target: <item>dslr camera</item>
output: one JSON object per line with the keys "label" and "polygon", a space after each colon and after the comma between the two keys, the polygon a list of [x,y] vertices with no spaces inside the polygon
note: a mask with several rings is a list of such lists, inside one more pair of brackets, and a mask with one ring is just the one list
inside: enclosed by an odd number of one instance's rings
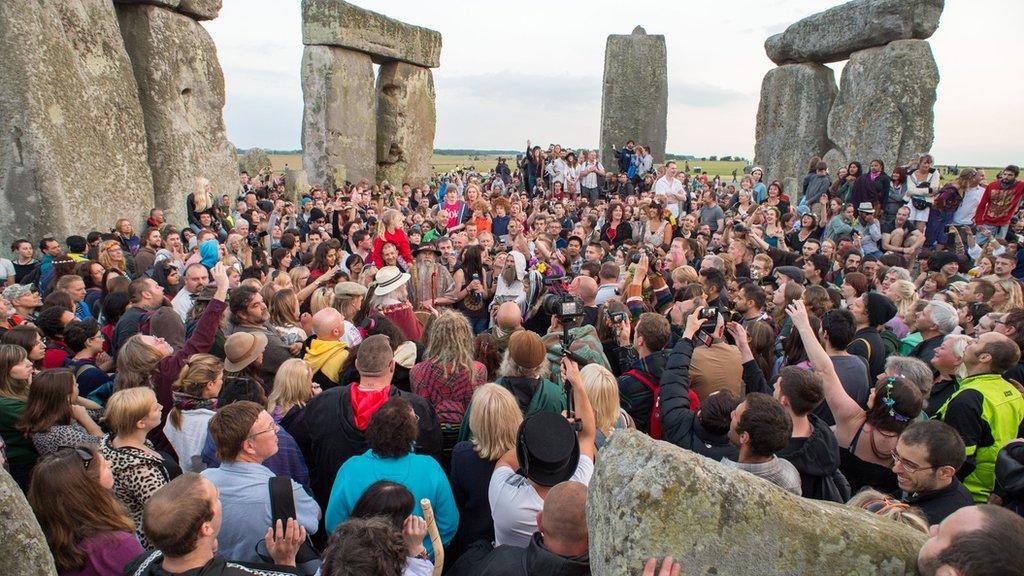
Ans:
{"label": "dslr camera", "polygon": [[549,291],[544,297],[541,304],[542,310],[551,316],[557,317],[563,325],[576,319],[584,314],[584,306],[583,301],[569,293],[564,277],[543,278],[543,283]]}

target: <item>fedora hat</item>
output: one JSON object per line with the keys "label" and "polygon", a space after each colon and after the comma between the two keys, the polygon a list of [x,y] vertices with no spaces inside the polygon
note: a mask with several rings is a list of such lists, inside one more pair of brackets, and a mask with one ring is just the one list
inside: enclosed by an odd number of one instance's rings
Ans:
{"label": "fedora hat", "polygon": [[375,295],[381,295],[389,293],[402,286],[410,279],[410,274],[401,271],[397,266],[383,266],[377,273],[375,278],[376,286]]}
{"label": "fedora hat", "polygon": [[224,370],[228,372],[238,372],[250,364],[265,351],[268,341],[266,335],[261,332],[235,332],[226,339],[224,346],[225,355]]}

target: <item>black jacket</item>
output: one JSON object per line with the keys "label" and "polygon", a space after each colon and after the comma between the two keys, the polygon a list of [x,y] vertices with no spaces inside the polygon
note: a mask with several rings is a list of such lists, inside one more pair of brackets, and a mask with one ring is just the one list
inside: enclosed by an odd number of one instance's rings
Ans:
{"label": "black jacket", "polygon": [[842,503],[850,498],[849,484],[838,469],[840,459],[837,439],[826,422],[812,413],[808,417],[812,425],[811,437],[803,438],[791,438],[786,448],[776,454],[787,460],[799,471],[801,477],[802,495],[808,498]]}
{"label": "black jacket", "polygon": [[930,525],[939,524],[947,517],[960,508],[975,505],[970,491],[954,476],[952,483],[945,488],[932,491],[910,494],[904,493],[902,500],[911,505],[919,508],[925,513]]}
{"label": "black jacket", "polygon": [[527,548],[504,545],[495,548],[483,561],[478,572],[479,576],[585,576],[590,574],[589,557],[586,553],[580,557],[568,558],[557,555],[545,548],[542,541],[541,534],[536,532]]}
{"label": "black jacket", "polygon": [[609,237],[608,232],[611,226],[611,222],[607,222],[602,226],[599,240],[604,241],[615,247],[619,247],[627,240],[631,240],[633,232],[632,227],[627,221],[623,220],[616,227],[616,234],[614,239]]}
{"label": "black jacket", "polygon": [[846,349],[848,353],[860,356],[868,361],[870,383],[876,382],[878,375],[884,372],[887,353],[884,343],[876,328],[869,327],[857,331],[853,339]]}
{"label": "black jacket", "polygon": [[633,369],[646,373],[645,377],[649,378],[655,387],[659,386],[668,355],[668,351],[657,351],[631,364],[629,362],[631,350],[635,356],[635,349],[628,347],[618,347],[620,370],[618,380],[621,407],[632,417],[638,430],[649,434],[651,412],[654,405],[654,396],[650,389],[636,376],[628,373]]}
{"label": "black jacket", "polygon": [[[242,576],[257,575],[261,576],[294,575],[300,574],[292,567],[263,564],[264,565],[231,562],[219,556],[215,556],[198,571],[189,571],[190,576]],[[162,568],[162,553],[158,550],[155,551],[147,551],[136,558],[126,566],[124,574],[128,576],[167,576],[171,574]]]}
{"label": "black jacket", "polygon": [[[329,389],[312,398],[306,406],[300,427],[306,429],[295,436],[298,443],[300,437],[308,442],[308,446],[299,445],[302,452],[313,457],[307,461],[310,473],[310,487],[317,502],[326,509],[336,475],[342,464],[351,457],[364,453],[368,448],[364,432],[356,428],[354,410],[351,403],[350,384]],[[430,403],[422,397],[390,386],[390,397],[400,395],[411,403],[419,419],[419,435],[414,452],[431,456],[440,461],[441,449],[441,434],[436,414]]]}

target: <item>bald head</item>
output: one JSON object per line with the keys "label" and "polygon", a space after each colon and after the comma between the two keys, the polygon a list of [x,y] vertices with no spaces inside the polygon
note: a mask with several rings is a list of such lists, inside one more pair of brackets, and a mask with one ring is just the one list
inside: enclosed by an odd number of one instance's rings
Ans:
{"label": "bald head", "polygon": [[509,330],[520,326],[522,321],[520,306],[515,302],[510,301],[503,303],[498,307],[495,318],[496,324],[505,330]]}
{"label": "bald head", "polygon": [[592,278],[588,276],[579,276],[570,283],[570,293],[581,299],[586,306],[592,306],[595,304],[598,287],[597,282]]}
{"label": "bald head", "polygon": [[344,331],[343,323],[344,319],[343,315],[335,308],[328,307],[320,310],[313,317],[313,330],[316,335],[317,339],[327,341],[338,341]]}
{"label": "bald head", "polygon": [[587,488],[584,484],[574,481],[566,481],[552,487],[545,498],[543,510],[538,516],[538,527],[543,535],[545,545],[555,553],[565,556],[581,554],[587,550],[589,542],[586,514]]}

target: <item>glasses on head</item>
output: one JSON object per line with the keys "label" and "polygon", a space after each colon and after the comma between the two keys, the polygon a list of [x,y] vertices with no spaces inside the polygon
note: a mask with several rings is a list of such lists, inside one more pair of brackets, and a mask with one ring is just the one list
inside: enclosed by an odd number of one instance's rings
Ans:
{"label": "glasses on head", "polygon": [[266,429],[249,435],[248,438],[255,438],[260,435],[268,432],[272,432],[276,434],[280,430],[280,426],[276,423],[272,423],[270,427]]}
{"label": "glasses on head", "polygon": [[900,464],[908,471],[913,473],[914,472],[935,468],[935,466],[922,466],[913,462],[903,459],[895,449],[891,452],[891,456],[895,464]]}
{"label": "glasses on head", "polygon": [[75,452],[82,461],[84,469],[88,470],[91,464],[94,459],[94,456],[92,452],[84,448],[74,448]]}

